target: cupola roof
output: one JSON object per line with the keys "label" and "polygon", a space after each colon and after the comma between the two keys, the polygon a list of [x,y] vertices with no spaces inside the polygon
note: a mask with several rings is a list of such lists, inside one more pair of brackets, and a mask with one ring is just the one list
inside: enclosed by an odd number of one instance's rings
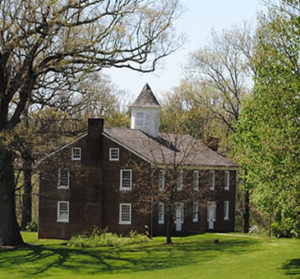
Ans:
{"label": "cupola roof", "polygon": [[135,101],[131,106],[132,107],[160,107],[160,105],[153,93],[148,83],[146,83],[141,92]]}

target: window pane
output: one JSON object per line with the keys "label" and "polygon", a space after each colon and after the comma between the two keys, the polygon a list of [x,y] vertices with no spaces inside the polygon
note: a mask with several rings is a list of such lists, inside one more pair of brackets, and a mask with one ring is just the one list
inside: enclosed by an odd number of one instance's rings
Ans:
{"label": "window pane", "polygon": [[119,148],[110,148],[110,160],[119,160]]}
{"label": "window pane", "polygon": [[160,189],[164,189],[165,187],[165,174],[164,170],[160,170],[159,177],[159,187]]}
{"label": "window pane", "polygon": [[59,186],[64,187],[68,187],[69,185],[69,170],[67,169],[59,169]]}
{"label": "window pane", "polygon": [[210,174],[211,177],[210,178],[211,181],[210,182],[211,185],[210,188],[212,190],[216,189],[215,188],[215,171],[211,171]]}
{"label": "window pane", "polygon": [[58,202],[58,218],[57,222],[58,221],[68,222],[69,220],[69,203],[67,202]]}
{"label": "window pane", "polygon": [[193,205],[193,221],[196,222],[198,221],[198,202],[194,202]]}
{"label": "window pane", "polygon": [[137,112],[136,115],[136,127],[139,128],[143,127],[144,117],[144,113],[142,112]]}
{"label": "window pane", "polygon": [[195,170],[193,174],[193,178],[194,190],[198,190],[199,186],[199,171]]}
{"label": "window pane", "polygon": [[228,220],[229,218],[229,201],[224,201],[224,220]]}
{"label": "window pane", "polygon": [[228,190],[229,189],[230,179],[230,172],[229,171],[225,171],[225,189]]}
{"label": "window pane", "polygon": [[159,224],[163,224],[164,222],[164,205],[163,203],[159,203],[158,208],[159,209],[158,212],[158,222]]}
{"label": "window pane", "polygon": [[80,160],[81,158],[81,148],[77,147],[73,147],[75,148],[72,148],[72,160]]}
{"label": "window pane", "polygon": [[131,220],[131,205],[129,204],[121,204],[121,222],[130,222]]}
{"label": "window pane", "polygon": [[121,183],[121,187],[124,188],[131,188],[131,170],[122,170],[121,173],[122,180]]}

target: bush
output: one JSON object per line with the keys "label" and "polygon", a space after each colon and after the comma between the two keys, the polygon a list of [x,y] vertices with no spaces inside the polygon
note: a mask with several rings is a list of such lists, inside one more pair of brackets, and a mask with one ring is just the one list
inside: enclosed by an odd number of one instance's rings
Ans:
{"label": "bush", "polygon": [[295,231],[294,230],[288,226],[277,222],[271,224],[271,231],[274,236],[279,238],[282,237],[297,237],[297,234],[293,232]]}
{"label": "bush", "polygon": [[31,232],[37,232],[38,230],[38,226],[36,222],[33,221],[29,223],[26,225],[26,231]]}
{"label": "bush", "polygon": [[90,235],[86,234],[82,234],[74,236],[71,239],[68,243],[69,246],[76,247],[97,247],[110,246],[114,246],[118,247],[130,244],[140,243],[149,241],[149,239],[146,235],[138,234],[137,232],[133,231],[130,232],[129,236],[125,237],[121,235],[120,236],[116,234],[103,231],[96,229]]}

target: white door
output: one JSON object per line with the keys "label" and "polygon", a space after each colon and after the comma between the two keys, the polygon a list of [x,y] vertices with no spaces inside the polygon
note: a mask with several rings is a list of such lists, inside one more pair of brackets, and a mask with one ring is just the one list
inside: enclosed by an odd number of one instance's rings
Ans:
{"label": "white door", "polygon": [[208,229],[214,229],[214,223],[216,220],[216,203],[214,202],[209,202],[207,208],[207,215]]}
{"label": "white door", "polygon": [[182,232],[182,226],[184,215],[184,207],[183,203],[178,203],[176,204],[175,215],[176,231],[180,232],[181,230]]}

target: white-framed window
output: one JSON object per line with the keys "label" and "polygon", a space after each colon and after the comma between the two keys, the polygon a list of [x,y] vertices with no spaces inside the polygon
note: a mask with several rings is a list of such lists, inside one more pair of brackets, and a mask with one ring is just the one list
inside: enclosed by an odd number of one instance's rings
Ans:
{"label": "white-framed window", "polygon": [[225,185],[224,189],[227,190],[229,190],[230,186],[230,172],[229,171],[225,171]]}
{"label": "white-framed window", "polygon": [[120,203],[119,214],[119,224],[131,224],[131,203]]}
{"label": "white-framed window", "polygon": [[73,147],[72,150],[72,161],[80,161],[81,159],[81,148],[79,147]]}
{"label": "white-framed window", "polygon": [[69,202],[67,201],[58,201],[57,204],[57,222],[63,222],[68,223],[69,221]]}
{"label": "white-framed window", "polygon": [[193,175],[193,189],[197,191],[198,189],[199,191],[199,170],[194,170]]}
{"label": "white-framed window", "polygon": [[229,220],[229,201],[224,201],[224,220]]}
{"label": "white-framed window", "polygon": [[210,190],[215,190],[215,171],[213,170],[211,171],[210,172]]}
{"label": "white-framed window", "polygon": [[112,161],[119,161],[119,148],[110,148],[109,151],[109,160]]}
{"label": "white-framed window", "polygon": [[165,188],[165,172],[164,170],[160,170],[159,173],[159,188],[160,190],[164,190]]}
{"label": "white-framed window", "polygon": [[137,129],[142,128],[143,128],[144,120],[144,112],[136,112],[135,119],[136,117],[135,124],[137,125],[135,125]]}
{"label": "white-framed window", "polygon": [[177,191],[181,191],[182,190],[183,182],[183,172],[181,169],[179,173],[178,172],[177,181]]}
{"label": "white-framed window", "polygon": [[59,168],[58,175],[58,188],[61,189],[68,189],[69,187],[70,174],[69,169],[65,168]]}
{"label": "white-framed window", "polygon": [[164,203],[160,202],[159,201],[158,208],[158,224],[164,224]]}
{"label": "white-framed window", "polygon": [[199,205],[198,201],[194,201],[196,202],[193,202],[193,222],[198,222],[199,206]]}
{"label": "white-framed window", "polygon": [[180,221],[183,225],[184,221],[184,203],[182,202],[176,202],[175,205],[174,220],[174,222],[175,224],[177,220],[181,220]]}
{"label": "white-framed window", "polygon": [[132,170],[130,169],[122,169],[124,170],[120,170],[120,190],[131,190],[132,186]]}

